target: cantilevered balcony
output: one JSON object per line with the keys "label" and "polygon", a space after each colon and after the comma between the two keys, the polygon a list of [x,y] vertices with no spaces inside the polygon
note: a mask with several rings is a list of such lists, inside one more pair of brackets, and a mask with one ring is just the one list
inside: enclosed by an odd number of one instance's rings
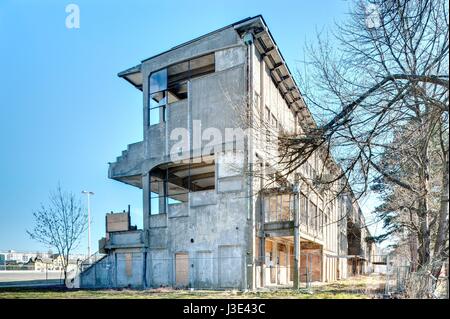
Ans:
{"label": "cantilevered balcony", "polygon": [[144,158],[144,152],[143,147],[144,143],[142,141],[128,145],[127,150],[122,151],[122,155],[116,158],[116,162],[110,163],[108,175],[109,178],[117,180],[137,187],[142,188],[141,173],[141,168]]}
{"label": "cantilevered balcony", "polygon": [[[322,210],[318,209],[316,205],[310,201],[306,200],[300,195],[300,199],[291,192],[278,192],[274,189],[273,193],[265,192],[262,199],[262,204],[264,223],[264,230],[285,235],[292,235],[294,227],[294,213],[295,205],[299,208],[299,214],[300,232],[304,235],[321,240],[323,232],[323,215]],[[299,203],[295,204],[294,201],[299,199]]]}

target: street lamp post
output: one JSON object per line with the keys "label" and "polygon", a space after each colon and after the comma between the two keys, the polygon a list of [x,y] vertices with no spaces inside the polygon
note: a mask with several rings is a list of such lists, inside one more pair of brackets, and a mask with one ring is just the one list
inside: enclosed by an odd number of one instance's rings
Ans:
{"label": "street lamp post", "polygon": [[88,217],[88,260],[90,263],[91,253],[91,240],[90,225],[91,221],[90,220],[91,211],[90,213],[90,195],[94,195],[94,192],[88,191],[82,191],[82,194],[86,194],[87,195],[87,199]]}

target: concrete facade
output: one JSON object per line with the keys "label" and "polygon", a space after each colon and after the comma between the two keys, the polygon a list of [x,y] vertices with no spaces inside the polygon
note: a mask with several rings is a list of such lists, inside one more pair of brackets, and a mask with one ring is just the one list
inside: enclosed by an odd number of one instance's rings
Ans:
{"label": "concrete facade", "polygon": [[[108,232],[103,246],[108,255],[80,274],[80,287],[124,287],[145,288],[166,286],[223,289],[252,289],[274,285],[295,285],[300,281],[331,281],[345,278],[349,273],[347,213],[355,208],[343,196],[331,200],[331,195],[316,188],[306,181],[322,167],[328,167],[319,154],[315,154],[297,173],[304,175],[303,181],[294,180],[268,188],[263,181],[270,174],[267,167],[277,167],[276,155],[270,152],[279,131],[299,132],[307,125],[315,125],[296,85],[261,16],[243,20],[145,60],[118,75],[142,91],[144,140],[128,146],[109,168],[109,177],[141,189],[143,194],[144,221],[142,230],[124,230]],[[252,132],[247,139],[228,134],[227,129],[249,129],[242,117],[248,113],[251,122],[271,123],[275,128],[273,136],[261,138],[261,132]],[[180,142],[179,130],[187,132],[187,140]],[[262,176],[248,173],[261,166]],[[365,245],[360,233],[359,245]],[[358,237],[351,238],[357,247]],[[213,139],[218,133],[222,139]]]}

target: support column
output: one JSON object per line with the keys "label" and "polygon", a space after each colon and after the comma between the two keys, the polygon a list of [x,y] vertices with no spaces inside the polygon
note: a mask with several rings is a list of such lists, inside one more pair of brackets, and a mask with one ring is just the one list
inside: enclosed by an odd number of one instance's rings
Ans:
{"label": "support column", "polygon": [[294,191],[294,276],[294,280],[293,285],[294,289],[300,289],[300,276],[299,272],[300,268],[300,242],[299,219],[299,199],[298,186]]}

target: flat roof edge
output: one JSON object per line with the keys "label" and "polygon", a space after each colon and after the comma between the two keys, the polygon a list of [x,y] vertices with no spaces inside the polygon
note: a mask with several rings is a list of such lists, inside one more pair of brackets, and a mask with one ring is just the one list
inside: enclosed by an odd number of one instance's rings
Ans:
{"label": "flat roof edge", "polygon": [[141,61],[143,63],[159,56],[167,53],[171,51],[187,45],[191,43],[195,42],[209,36],[213,34],[235,26],[251,20],[254,19],[258,18],[262,18],[261,14],[256,16],[252,17],[248,17],[226,26],[220,28],[205,34],[183,43],[175,46],[167,50],[152,56]]}

